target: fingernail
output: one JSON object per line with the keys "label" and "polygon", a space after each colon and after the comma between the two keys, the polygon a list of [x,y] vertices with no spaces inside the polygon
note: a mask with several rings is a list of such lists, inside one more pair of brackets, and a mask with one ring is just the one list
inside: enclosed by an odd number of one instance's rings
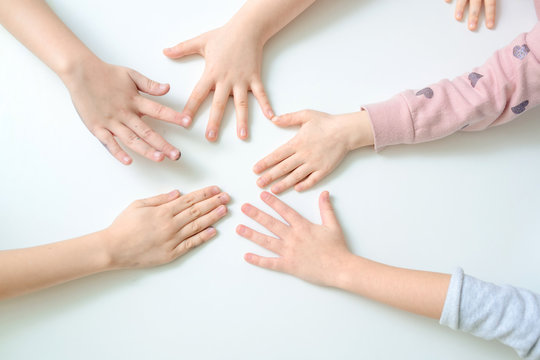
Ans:
{"label": "fingernail", "polygon": [[191,118],[188,116],[184,116],[183,118],[182,116],[181,122],[182,126],[186,127],[190,125],[191,121]]}
{"label": "fingernail", "polygon": [[244,226],[240,225],[239,227],[238,225],[238,233],[241,234],[245,234],[245,230],[246,230]]}
{"label": "fingernail", "polygon": [[168,84],[160,84],[159,86],[159,90],[163,91],[167,89],[168,88]]}
{"label": "fingernail", "polygon": [[220,216],[225,215],[226,211],[227,213],[227,209],[224,205],[220,205],[217,210],[217,214]]}
{"label": "fingernail", "polygon": [[279,193],[281,191],[281,187],[279,186],[275,186],[271,188],[271,191],[275,194]]}
{"label": "fingernail", "polygon": [[177,150],[172,150],[170,153],[170,158],[173,160],[178,160],[180,157],[180,152]]}
{"label": "fingernail", "polygon": [[123,158],[123,162],[127,164],[128,163],[129,163],[131,159],[127,156]]}
{"label": "fingernail", "polygon": [[469,24],[469,29],[473,30],[475,28],[475,24],[476,23],[472,22],[470,23]]}
{"label": "fingernail", "polygon": [[172,191],[168,194],[171,198],[177,195],[178,194],[178,190],[174,190]]}
{"label": "fingernail", "polygon": [[242,138],[246,137],[247,133],[246,129],[244,128],[243,127],[240,131],[240,135]]}
{"label": "fingernail", "polygon": [[227,203],[230,199],[229,195],[226,193],[224,193],[218,196],[218,197],[221,201],[223,204]]}
{"label": "fingernail", "polygon": [[489,22],[488,20],[487,26],[488,28],[492,28],[494,26],[494,22],[490,20]]}
{"label": "fingernail", "polygon": [[275,122],[280,120],[280,117],[279,116],[275,116],[271,118],[271,121]]}
{"label": "fingernail", "polygon": [[264,178],[259,178],[257,181],[257,185],[261,187],[264,187],[266,184],[266,182]]}
{"label": "fingernail", "polygon": [[270,198],[270,194],[267,192],[265,191],[261,193],[261,198],[264,200],[268,200]]}
{"label": "fingernail", "polygon": [[211,188],[210,191],[212,195],[215,195],[220,193],[220,189],[216,186],[215,186]]}
{"label": "fingernail", "polygon": [[213,130],[209,130],[207,134],[208,138],[211,139],[215,139],[216,135],[215,131]]}
{"label": "fingernail", "polygon": [[456,14],[456,18],[459,20],[461,20],[462,16],[462,12],[457,12]]}
{"label": "fingernail", "polygon": [[162,153],[159,151],[155,151],[153,155],[153,157],[157,160],[161,159]]}
{"label": "fingernail", "polygon": [[216,232],[215,228],[211,227],[210,227],[206,229],[206,232],[211,235],[215,233],[216,233]]}
{"label": "fingernail", "polygon": [[269,108],[266,112],[266,115],[269,117],[267,118],[271,118],[275,116],[274,112],[270,109]]}

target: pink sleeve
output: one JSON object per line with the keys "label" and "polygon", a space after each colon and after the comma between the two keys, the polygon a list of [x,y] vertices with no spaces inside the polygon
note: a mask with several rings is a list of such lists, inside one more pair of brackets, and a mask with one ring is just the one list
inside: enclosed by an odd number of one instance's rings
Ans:
{"label": "pink sleeve", "polygon": [[[420,143],[444,137],[461,130],[476,131],[511,121],[520,114],[540,104],[540,21],[530,32],[519,36],[510,44],[497,52],[482,66],[453,80],[444,80],[420,90],[407,90],[384,102],[365,106],[370,116],[374,133],[375,147],[378,150],[388,145]],[[536,0],[535,5],[538,12],[540,0]]]}

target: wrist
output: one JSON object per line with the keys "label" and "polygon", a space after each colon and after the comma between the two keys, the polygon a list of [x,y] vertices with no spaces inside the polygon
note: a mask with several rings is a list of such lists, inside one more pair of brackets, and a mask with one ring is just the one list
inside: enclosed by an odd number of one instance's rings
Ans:
{"label": "wrist", "polygon": [[89,51],[78,56],[74,56],[64,61],[54,70],[66,86],[66,87],[70,88],[80,81],[85,73],[91,72],[97,67],[104,64],[99,58]]}
{"label": "wrist", "polygon": [[340,260],[340,265],[336,267],[331,286],[342,290],[349,291],[353,288],[354,284],[358,283],[359,276],[365,276],[369,262],[365,258],[349,253],[341,262]]}
{"label": "wrist", "polygon": [[86,243],[85,249],[85,253],[88,255],[88,259],[92,270],[90,273],[97,273],[113,269],[111,257],[106,245],[108,240],[108,236],[105,229],[85,236],[84,238]]}
{"label": "wrist", "polygon": [[351,151],[366,146],[373,145],[374,143],[373,131],[369,115],[365,110],[361,110],[361,111],[353,113],[338,115],[342,122],[343,138],[349,151]]}

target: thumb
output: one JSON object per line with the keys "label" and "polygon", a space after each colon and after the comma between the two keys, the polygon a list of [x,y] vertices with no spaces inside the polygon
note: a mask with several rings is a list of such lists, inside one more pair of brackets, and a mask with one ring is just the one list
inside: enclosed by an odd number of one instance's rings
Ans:
{"label": "thumb", "polygon": [[136,85],[139,91],[141,91],[150,95],[156,96],[160,96],[166,94],[170,88],[170,84],[163,84],[150,79],[145,76],[134,70],[130,70],[129,74]]}
{"label": "thumb", "polygon": [[335,213],[330,200],[330,196],[328,190],[321,193],[319,200],[319,205],[322,222],[323,225],[331,227],[339,227],[339,223],[335,215]]}
{"label": "thumb", "polygon": [[180,196],[180,192],[178,190],[174,190],[170,192],[165,194],[161,194],[156,196],[144,199],[139,200],[141,207],[145,207],[158,206],[165,204],[173,200],[174,200]]}
{"label": "thumb", "polygon": [[281,127],[286,127],[298,125],[301,125],[309,120],[309,111],[305,110],[297,112],[285,114],[283,115],[275,116],[272,120],[275,124]]}
{"label": "thumb", "polygon": [[182,42],[174,46],[169,48],[165,48],[163,51],[164,55],[172,59],[176,59],[181,58],[188,55],[197,54],[201,54],[202,52],[203,42],[201,36]]}

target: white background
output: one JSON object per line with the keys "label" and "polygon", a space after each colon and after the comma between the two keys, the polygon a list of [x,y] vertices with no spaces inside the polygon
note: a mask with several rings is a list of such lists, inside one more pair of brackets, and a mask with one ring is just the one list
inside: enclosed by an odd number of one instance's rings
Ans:
{"label": "white background", "polygon": [[[180,162],[153,163],[136,155],[132,166],[124,167],[111,157],[80,122],[61,80],[2,28],[0,32],[0,164],[0,245],[4,249],[25,247],[69,238],[105,228],[130,201],[178,188],[185,193],[214,183],[231,194],[230,215],[217,225],[219,234],[214,240],[172,264],[152,269],[105,273],[0,303],[0,359],[489,359],[516,359],[512,349],[440,326],[436,321],[408,314],[341,291],[313,286],[288,276],[255,268],[242,261],[245,251],[265,252],[233,232],[238,223],[255,224],[240,213],[240,205],[248,201],[264,208],[250,167],[258,160],[293,136],[296,130],[280,130],[263,117],[253,97],[250,101],[250,141],[236,139],[234,107],[228,106],[219,143],[209,144],[203,137],[211,102],[206,101],[190,130],[153,121],[152,126],[183,151]],[[281,197],[312,221],[318,221],[317,194],[329,189],[353,251],[371,259],[398,266],[451,273],[457,265],[478,278],[540,291],[538,276],[540,180],[539,109],[533,109],[513,123],[479,133],[461,133],[433,143],[389,148],[378,154],[369,148],[351,153],[333,174],[312,190],[301,194],[289,191]],[[497,30],[472,33],[453,19],[454,6],[441,0],[419,1],[321,0],[270,41],[264,51],[263,78],[272,103],[278,114],[308,108],[334,113],[353,112],[364,104],[384,100],[405,88],[421,88],[444,77],[454,77],[481,64],[496,50],[536,24],[532,0],[500,0]],[[74,32],[105,61],[134,68],[157,80],[171,83],[172,89],[161,101],[180,110],[203,71],[204,60],[196,57],[171,62],[161,54],[161,49],[224,24],[244,2],[239,0],[157,1],[55,0],[49,3]]]}

